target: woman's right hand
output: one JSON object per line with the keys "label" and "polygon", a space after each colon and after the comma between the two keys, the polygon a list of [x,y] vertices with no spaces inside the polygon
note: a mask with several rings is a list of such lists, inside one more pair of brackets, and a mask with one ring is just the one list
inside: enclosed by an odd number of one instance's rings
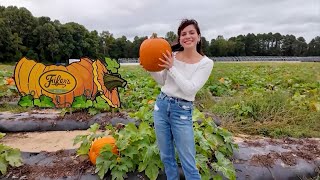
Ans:
{"label": "woman's right hand", "polygon": [[163,64],[159,64],[160,67],[163,67],[169,70],[173,65],[173,57],[172,53],[170,53],[167,49],[166,54],[164,52],[163,55],[164,59],[160,58],[159,59],[162,63],[163,61]]}

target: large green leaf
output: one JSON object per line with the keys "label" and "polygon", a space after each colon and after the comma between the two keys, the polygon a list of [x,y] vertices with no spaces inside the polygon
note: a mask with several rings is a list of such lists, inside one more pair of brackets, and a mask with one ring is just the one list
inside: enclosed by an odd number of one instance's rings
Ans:
{"label": "large green leaf", "polygon": [[21,154],[19,149],[14,149],[8,146],[6,146],[2,144],[0,144],[0,174],[6,174],[8,166],[18,167],[22,165],[22,159]]}
{"label": "large green leaf", "polygon": [[7,169],[8,163],[5,159],[3,155],[0,154],[0,170],[1,174],[6,174],[7,173]]}
{"label": "large green leaf", "polygon": [[80,155],[84,155],[88,154],[91,144],[88,142],[83,142],[77,150],[77,154]]}
{"label": "large green leaf", "polygon": [[149,179],[154,180],[156,180],[158,176],[159,172],[159,168],[155,165],[157,164],[151,163],[149,165],[148,163],[146,170],[145,168],[145,173]]}
{"label": "large green leaf", "polygon": [[72,140],[74,140],[73,145],[75,145],[83,141],[87,140],[88,135],[78,135]]}
{"label": "large green leaf", "polygon": [[113,170],[112,172],[111,170],[112,180],[124,180],[124,175],[125,177],[126,173],[127,172],[118,170]]}
{"label": "large green leaf", "polygon": [[0,139],[4,137],[6,134],[4,133],[0,133]]}
{"label": "large green leaf", "polygon": [[94,133],[98,132],[96,131],[99,130],[100,126],[98,123],[93,123],[95,124],[90,125],[89,131]]}
{"label": "large green leaf", "polygon": [[112,73],[118,73],[118,69],[120,68],[120,64],[114,59],[108,58],[106,56],[105,61],[107,65],[107,69]]}
{"label": "large green leaf", "polygon": [[5,157],[8,162],[10,166],[17,167],[21,166],[22,165],[22,161],[21,154],[20,150],[16,149],[11,149],[7,151],[6,157]]}
{"label": "large green leaf", "polygon": [[224,176],[231,180],[235,180],[236,178],[236,173],[232,163],[229,159],[225,158],[225,156],[221,153],[218,150],[217,152],[216,150],[215,155],[217,159],[217,163],[213,163],[211,164],[214,169],[223,173]]}
{"label": "large green leaf", "polygon": [[134,159],[134,156],[138,154],[139,154],[138,148],[134,147],[128,147],[128,148],[122,151],[122,153],[126,155],[126,156],[132,158],[130,159]]}
{"label": "large green leaf", "polygon": [[149,134],[150,136],[150,131],[149,131],[151,127],[150,126],[147,122],[141,122],[139,125],[139,133],[144,134]]}
{"label": "large green leaf", "polygon": [[205,175],[210,176],[211,172],[210,174],[210,169],[207,164],[209,161],[207,157],[201,154],[196,154],[196,162],[197,166],[200,170],[200,172],[204,172],[200,175]]}
{"label": "large green leaf", "polygon": [[100,179],[104,179],[103,178],[108,170],[110,166],[112,163],[112,161],[109,161],[107,158],[107,160],[103,158],[100,156],[98,156],[96,160],[96,167],[95,172],[97,173],[98,171],[98,177],[99,175]]}

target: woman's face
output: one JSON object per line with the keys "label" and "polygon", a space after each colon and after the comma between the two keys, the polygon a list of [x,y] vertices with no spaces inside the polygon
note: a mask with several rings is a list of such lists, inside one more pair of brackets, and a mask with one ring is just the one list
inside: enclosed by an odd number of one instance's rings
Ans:
{"label": "woman's face", "polygon": [[197,43],[200,41],[200,35],[198,35],[198,34],[194,26],[195,25],[190,25],[186,27],[181,31],[180,38],[180,44],[186,49],[192,48],[196,48]]}

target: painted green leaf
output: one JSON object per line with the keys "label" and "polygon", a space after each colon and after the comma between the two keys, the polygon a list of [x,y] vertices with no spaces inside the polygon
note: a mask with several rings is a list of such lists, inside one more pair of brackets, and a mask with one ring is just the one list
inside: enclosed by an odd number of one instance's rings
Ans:
{"label": "painted green leaf", "polygon": [[18,104],[23,107],[32,107],[34,106],[33,101],[33,96],[31,95],[24,95],[26,96],[22,96],[19,101]]}
{"label": "painted green leaf", "polygon": [[41,95],[39,99],[34,99],[34,105],[40,107],[55,107],[55,105],[52,101],[52,98],[49,97],[45,95]]}
{"label": "painted green leaf", "polygon": [[97,96],[95,100],[93,102],[93,107],[97,109],[97,110],[101,110],[106,111],[110,110],[110,106],[109,105],[106,101],[107,100],[104,100],[101,96]]}
{"label": "painted green leaf", "polygon": [[93,116],[100,113],[100,110],[99,110],[95,108],[90,108],[89,107],[88,112],[91,116]]}
{"label": "painted green leaf", "polygon": [[41,95],[40,98],[41,104],[42,102],[42,107],[54,107],[55,106],[53,102],[52,103],[52,98],[49,97],[44,95]]}
{"label": "painted green leaf", "polygon": [[87,100],[87,98],[83,95],[75,97],[73,104],[72,102],[72,107],[75,108],[88,108],[92,106],[92,100]]}
{"label": "painted green leaf", "polygon": [[36,106],[41,107],[41,103],[40,99],[34,99],[34,106]]}

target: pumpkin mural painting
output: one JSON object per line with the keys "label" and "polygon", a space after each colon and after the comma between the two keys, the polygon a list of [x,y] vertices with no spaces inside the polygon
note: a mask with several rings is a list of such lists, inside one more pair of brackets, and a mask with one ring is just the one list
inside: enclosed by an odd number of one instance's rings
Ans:
{"label": "pumpkin mural painting", "polygon": [[153,35],[148,39],[144,40],[140,46],[139,52],[139,56],[140,64],[144,69],[151,72],[155,72],[160,71],[164,69],[163,67],[159,66],[159,64],[164,64],[158,59],[160,58],[164,59],[162,53],[166,53],[167,49],[172,54],[172,50],[170,45],[169,42],[162,38],[158,38],[156,34],[154,32]]}
{"label": "pumpkin mural painting", "polygon": [[33,60],[29,60],[26,58],[22,58],[15,66],[14,74],[15,84],[21,96],[30,95],[35,99],[39,98],[44,95],[50,97],[56,108],[70,107],[76,97],[83,95],[88,99],[94,100],[98,96],[102,97],[110,106],[116,108],[120,107],[120,101],[117,87],[123,87],[126,85],[126,81],[122,79],[119,75],[115,75],[110,72],[100,60],[93,61],[88,58],[81,58],[80,61],[71,63],[67,66],[59,65],[51,65],[47,66],[41,63],[38,63]]}

